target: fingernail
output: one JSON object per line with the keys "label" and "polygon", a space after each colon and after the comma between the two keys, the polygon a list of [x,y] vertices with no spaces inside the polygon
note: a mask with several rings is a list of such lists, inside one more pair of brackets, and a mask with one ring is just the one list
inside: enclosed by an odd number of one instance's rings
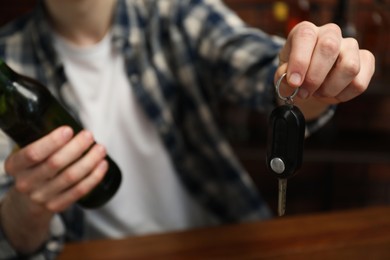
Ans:
{"label": "fingernail", "polygon": [[99,153],[104,154],[106,153],[106,150],[104,146],[99,144],[97,144],[97,148],[95,149],[97,149]]}
{"label": "fingernail", "polygon": [[65,139],[67,139],[71,137],[72,133],[72,129],[68,127],[66,127],[62,130],[62,134]]}
{"label": "fingernail", "polygon": [[302,99],[306,99],[309,95],[309,93],[306,89],[300,88],[298,94],[298,96]]}
{"label": "fingernail", "polygon": [[301,77],[299,73],[292,73],[290,76],[289,80],[290,84],[292,84],[296,86],[299,86],[301,83]]}
{"label": "fingernail", "polygon": [[92,139],[93,137],[92,133],[89,131],[85,130],[83,133],[84,137],[87,139]]}
{"label": "fingernail", "polygon": [[105,160],[103,160],[98,166],[101,171],[105,171],[108,170],[108,162]]}

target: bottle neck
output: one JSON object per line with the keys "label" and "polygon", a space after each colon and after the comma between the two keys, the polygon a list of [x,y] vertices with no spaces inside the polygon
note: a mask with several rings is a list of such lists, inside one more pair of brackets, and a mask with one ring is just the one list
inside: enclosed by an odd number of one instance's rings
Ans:
{"label": "bottle neck", "polygon": [[16,78],[16,74],[4,61],[0,59],[0,88],[3,88],[7,86],[11,82],[15,80]]}
{"label": "bottle neck", "polygon": [[3,97],[4,94],[9,92],[12,91],[13,87],[13,81],[17,80],[16,79],[15,73],[5,62],[0,59],[0,97]]}

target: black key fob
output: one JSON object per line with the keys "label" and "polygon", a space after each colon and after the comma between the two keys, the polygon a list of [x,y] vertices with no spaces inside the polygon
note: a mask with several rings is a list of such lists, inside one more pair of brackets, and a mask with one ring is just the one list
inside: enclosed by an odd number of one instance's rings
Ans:
{"label": "black key fob", "polygon": [[299,108],[291,104],[287,104],[275,108],[272,112],[269,119],[267,154],[266,160],[268,169],[279,178],[287,178],[292,177],[301,166],[302,162],[305,133],[305,118]]}

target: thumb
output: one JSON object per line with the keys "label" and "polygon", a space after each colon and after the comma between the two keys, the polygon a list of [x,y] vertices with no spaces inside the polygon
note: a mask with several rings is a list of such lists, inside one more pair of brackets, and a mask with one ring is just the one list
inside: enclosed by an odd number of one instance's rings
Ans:
{"label": "thumb", "polygon": [[298,87],[301,85],[299,84],[294,84],[289,81],[289,76],[287,72],[288,63],[284,63],[276,71],[274,79],[275,89],[280,97],[292,97],[290,96],[295,95],[294,92],[296,92]]}

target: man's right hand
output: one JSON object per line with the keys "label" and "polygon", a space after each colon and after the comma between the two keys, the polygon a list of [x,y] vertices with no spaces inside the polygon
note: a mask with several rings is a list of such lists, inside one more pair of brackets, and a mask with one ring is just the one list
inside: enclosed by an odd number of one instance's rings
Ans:
{"label": "man's right hand", "polygon": [[108,164],[105,160],[106,152],[102,145],[94,144],[94,139],[91,132],[84,130],[74,136],[72,129],[66,126],[58,128],[46,136],[11,154],[6,160],[4,165],[6,173],[15,178],[15,185],[5,196],[1,206],[1,223],[6,235],[14,246],[22,252],[33,251],[43,243],[47,237],[49,225],[53,214],[63,211],[93,189],[103,178],[108,168]]}

